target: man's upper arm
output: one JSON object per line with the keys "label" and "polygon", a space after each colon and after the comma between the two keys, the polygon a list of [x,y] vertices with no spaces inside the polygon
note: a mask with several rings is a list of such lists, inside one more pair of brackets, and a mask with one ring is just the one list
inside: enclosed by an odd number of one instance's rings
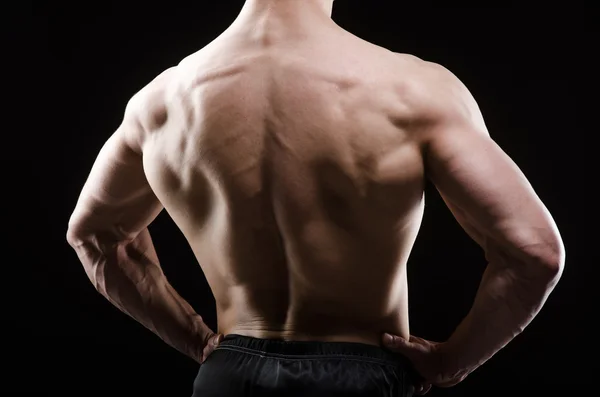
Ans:
{"label": "man's upper arm", "polygon": [[436,102],[424,140],[424,157],[428,176],[435,185],[463,228],[483,246],[491,244],[507,253],[525,260],[533,260],[553,266],[561,266],[564,256],[564,249],[556,226],[551,216],[522,172],[503,150],[490,138],[477,104],[466,88],[449,71],[440,71],[443,75]]}
{"label": "man's upper arm", "polygon": [[69,221],[68,239],[74,241],[92,237],[104,236],[112,240],[126,240],[134,237],[154,220],[163,207],[148,184],[143,168],[140,143],[143,130],[138,117],[140,103],[138,94],[128,104],[122,124],[104,144],[95,161],[81,193],[75,209]]}

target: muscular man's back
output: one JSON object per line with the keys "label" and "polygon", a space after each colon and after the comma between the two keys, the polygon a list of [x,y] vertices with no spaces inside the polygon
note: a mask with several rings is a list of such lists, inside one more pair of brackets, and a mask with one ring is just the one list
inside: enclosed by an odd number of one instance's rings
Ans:
{"label": "muscular man's back", "polygon": [[[122,124],[101,149],[70,220],[68,239],[77,252],[92,282],[103,295],[178,349],[201,362],[211,354],[211,365],[201,367],[195,385],[195,395],[256,395],[260,391],[288,396],[291,390],[311,395],[336,391],[343,395],[409,395],[409,366],[413,366],[423,378],[418,385],[423,392],[433,384],[446,387],[458,383],[522,331],[540,309],[562,272],[565,251],[554,221],[520,170],[490,137],[475,100],[457,78],[443,68],[369,44],[341,29],[328,16],[332,1],[251,0],[231,27],[206,47],[159,76],[130,100]],[[432,181],[464,230],[485,250],[488,265],[470,311],[447,341],[437,344],[409,336],[406,264],[422,218],[424,177]],[[216,298],[219,332],[228,336],[212,356],[218,337],[174,290],[163,275],[147,227],[164,205],[193,248]],[[409,357],[411,365],[379,347],[384,331],[409,340],[385,345]]]}
{"label": "muscular man's back", "polygon": [[283,27],[269,27],[270,31],[249,35],[242,29],[232,29],[157,80],[156,106],[153,127],[143,147],[146,175],[156,194],[189,241],[216,297],[220,331],[262,337],[341,339],[378,344],[383,328],[408,336],[407,293],[405,265],[420,224],[423,206],[423,169],[420,149],[409,127],[415,116],[405,98],[417,79],[418,61],[403,57],[363,41],[338,28],[330,21],[300,35]]}

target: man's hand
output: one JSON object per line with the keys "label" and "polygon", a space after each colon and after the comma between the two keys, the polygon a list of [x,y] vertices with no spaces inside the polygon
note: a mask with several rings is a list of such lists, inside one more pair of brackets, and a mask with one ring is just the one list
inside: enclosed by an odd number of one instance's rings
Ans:
{"label": "man's hand", "polygon": [[199,349],[196,361],[202,364],[216,348],[223,339],[223,335],[221,334],[214,333],[209,327],[204,325],[201,331],[201,339],[203,342]]}
{"label": "man's hand", "polygon": [[444,350],[444,343],[432,342],[414,336],[410,336],[410,340],[406,340],[402,337],[385,333],[383,336],[383,346],[393,351],[400,353],[410,360],[421,378],[415,386],[415,393],[418,395],[423,395],[430,391],[432,386],[445,387],[450,387],[456,385],[466,378],[468,372],[451,373],[447,365],[449,361],[447,355]]}

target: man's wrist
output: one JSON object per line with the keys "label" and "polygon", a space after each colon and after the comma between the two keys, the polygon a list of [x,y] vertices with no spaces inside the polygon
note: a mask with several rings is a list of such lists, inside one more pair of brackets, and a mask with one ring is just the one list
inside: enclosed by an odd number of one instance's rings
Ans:
{"label": "man's wrist", "polygon": [[452,338],[446,342],[441,343],[437,346],[438,350],[440,371],[444,379],[462,379],[475,370],[479,365],[465,357],[466,349],[461,347],[457,344],[455,339]]}
{"label": "man's wrist", "polygon": [[191,343],[189,356],[199,363],[200,363],[202,359],[203,351],[210,337],[214,334],[210,328],[205,324],[201,316],[197,314],[195,314],[192,320],[193,322],[193,334],[191,337]]}

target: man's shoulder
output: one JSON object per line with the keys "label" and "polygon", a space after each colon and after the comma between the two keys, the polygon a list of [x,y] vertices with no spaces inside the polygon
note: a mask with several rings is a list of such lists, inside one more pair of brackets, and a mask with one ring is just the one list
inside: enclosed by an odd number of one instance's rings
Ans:
{"label": "man's shoulder", "polygon": [[132,96],[128,103],[128,108],[133,111],[138,111],[141,109],[145,108],[150,104],[164,97],[165,92],[174,79],[177,67],[170,67],[159,74]]}
{"label": "man's shoulder", "polygon": [[412,109],[421,117],[434,122],[458,116],[477,107],[475,100],[468,89],[456,75],[443,65],[425,60],[409,54],[402,54],[396,53],[399,65],[398,79],[401,83],[400,86],[404,87]]}
{"label": "man's shoulder", "polygon": [[160,121],[164,117],[160,115],[166,114],[166,98],[167,92],[175,79],[177,67],[171,67],[162,72],[132,96],[128,102],[126,109],[126,114],[139,120],[140,124],[146,128],[152,129],[156,123]]}
{"label": "man's shoulder", "polygon": [[144,143],[149,132],[158,129],[167,119],[167,108],[166,93],[173,80],[176,70],[175,68],[169,68],[159,74],[130,98],[125,108],[124,117],[122,125],[128,127],[119,129],[123,132],[125,140],[133,151],[141,153]]}
{"label": "man's shoulder", "polygon": [[458,77],[443,65],[420,58],[414,55],[402,53],[394,53],[397,62],[396,67],[398,70],[397,77],[411,83],[415,89],[419,89],[422,94],[427,94],[434,96],[445,91],[455,89],[462,89],[463,86]]}

